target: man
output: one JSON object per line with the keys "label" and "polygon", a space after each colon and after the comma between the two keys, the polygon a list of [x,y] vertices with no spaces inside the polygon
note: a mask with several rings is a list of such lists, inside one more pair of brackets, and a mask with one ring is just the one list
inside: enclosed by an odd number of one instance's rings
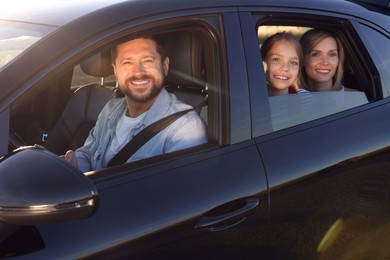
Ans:
{"label": "man", "polygon": [[[111,159],[140,131],[152,123],[173,113],[191,108],[190,106],[178,100],[174,95],[167,92],[163,85],[169,69],[169,60],[159,38],[151,35],[151,37],[139,38],[128,41],[118,45],[112,52],[112,65],[121,90],[126,97],[109,101],[103,109],[99,116],[95,126],[91,131],[83,146],[75,151],[68,151],[64,157],[83,172],[99,169],[107,166]],[[178,119],[151,139],[129,158],[127,162],[134,161],[186,148],[207,142],[206,128],[203,121],[196,112],[191,111]]]}

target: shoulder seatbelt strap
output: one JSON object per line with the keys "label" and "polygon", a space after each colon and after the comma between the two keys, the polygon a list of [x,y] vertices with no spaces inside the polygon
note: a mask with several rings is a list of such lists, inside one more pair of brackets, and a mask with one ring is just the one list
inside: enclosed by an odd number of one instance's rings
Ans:
{"label": "shoulder seatbelt strap", "polygon": [[125,163],[132,155],[148,141],[157,134],[161,131],[179,118],[187,113],[196,109],[205,104],[206,98],[201,104],[195,107],[190,109],[177,112],[161,119],[148,126],[141,131],[130,140],[110,161],[107,166],[109,167]]}

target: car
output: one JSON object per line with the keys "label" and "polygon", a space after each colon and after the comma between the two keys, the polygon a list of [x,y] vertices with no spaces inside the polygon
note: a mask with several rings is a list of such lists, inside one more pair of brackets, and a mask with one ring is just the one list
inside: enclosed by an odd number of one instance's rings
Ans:
{"label": "car", "polygon": [[[56,1],[11,2],[0,13],[0,256],[21,259],[125,258],[130,259],[336,259],[370,258],[381,259],[390,257],[390,86],[390,11],[388,1],[342,0],[204,0],[192,1],[156,0]],[[116,82],[110,63],[110,49],[123,40],[149,34],[160,34],[164,39],[171,62],[166,88],[194,107],[207,99],[207,104],[198,106],[198,113],[207,125],[208,142],[198,146],[137,161],[83,173],[61,158],[66,151],[81,146],[106,102],[118,96]],[[278,31],[291,31],[298,37],[311,28],[327,29],[338,35],[345,48],[344,86],[356,91],[309,92],[304,103],[300,95],[269,96],[259,47],[265,38]]]}

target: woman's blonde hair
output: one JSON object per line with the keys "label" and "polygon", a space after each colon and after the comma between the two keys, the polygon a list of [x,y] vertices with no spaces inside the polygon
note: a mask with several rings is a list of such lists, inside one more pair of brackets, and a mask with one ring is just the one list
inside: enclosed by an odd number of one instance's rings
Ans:
{"label": "woman's blonde hair", "polygon": [[[344,60],[345,58],[344,49],[339,38],[331,32],[325,30],[317,29],[312,29],[303,34],[300,41],[303,51],[304,60],[306,60],[307,55],[311,52],[316,45],[326,38],[330,37],[336,40],[339,62],[338,67],[334,76],[333,77],[333,82],[331,89],[334,90],[338,90],[341,88],[344,71]],[[299,74],[300,78],[299,81],[300,87],[308,90],[313,91],[308,84],[306,72],[304,66],[302,68],[302,73]]]}

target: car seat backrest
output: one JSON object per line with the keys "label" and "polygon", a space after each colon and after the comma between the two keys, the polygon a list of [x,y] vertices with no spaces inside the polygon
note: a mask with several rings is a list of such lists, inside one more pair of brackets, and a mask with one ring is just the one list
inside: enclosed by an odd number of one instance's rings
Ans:
{"label": "car seat backrest", "polygon": [[[170,59],[170,67],[168,75],[166,78],[166,83],[168,91],[174,93],[179,99],[188,104],[195,106],[201,103],[207,95],[207,91],[204,72],[202,43],[199,37],[195,33],[184,31],[182,32],[175,32],[164,35],[164,42],[167,53]],[[197,112],[201,114],[201,116],[206,117],[206,113],[201,113],[206,111],[206,107],[197,109]],[[206,122],[208,120],[204,118]]]}
{"label": "car seat backrest", "polygon": [[[104,106],[113,96],[113,89],[108,86],[100,84],[90,84],[81,87],[76,90],[68,102],[61,115],[49,133],[48,137],[44,144],[49,150],[57,154],[63,154],[70,149],[75,149],[82,146],[90,131],[93,127],[101,110]],[[88,75],[96,77],[106,77],[113,74],[111,63],[109,50],[99,53],[80,63],[80,68]]]}
{"label": "car seat backrest", "polygon": [[80,66],[84,73],[85,73],[91,76],[98,77],[107,77],[114,74],[113,68],[111,65],[111,56],[110,49],[106,49],[106,50],[100,52],[85,60],[80,63]]}

